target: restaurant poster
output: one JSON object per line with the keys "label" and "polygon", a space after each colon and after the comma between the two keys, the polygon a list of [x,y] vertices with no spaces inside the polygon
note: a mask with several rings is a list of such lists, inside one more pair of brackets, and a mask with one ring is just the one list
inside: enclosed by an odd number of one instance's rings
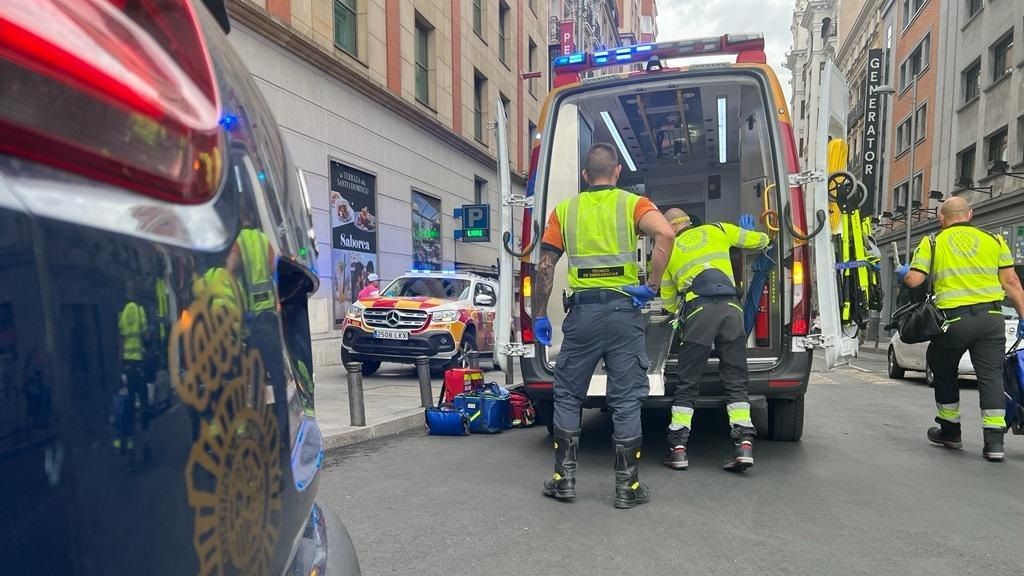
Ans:
{"label": "restaurant poster", "polygon": [[332,271],[334,291],[334,320],[336,328],[340,328],[350,305],[356,300],[359,292],[368,282],[367,277],[373,273],[379,273],[377,252],[376,189],[376,176],[334,160],[329,160],[330,180],[330,203],[332,238]]}

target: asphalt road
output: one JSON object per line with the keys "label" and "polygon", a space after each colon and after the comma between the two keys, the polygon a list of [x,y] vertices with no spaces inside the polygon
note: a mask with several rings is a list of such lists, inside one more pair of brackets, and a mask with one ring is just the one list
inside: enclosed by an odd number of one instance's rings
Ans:
{"label": "asphalt road", "polygon": [[610,421],[596,410],[586,413],[576,503],[551,502],[540,494],[540,483],[551,473],[553,457],[544,427],[511,430],[495,436],[429,437],[420,431],[352,446],[330,455],[320,485],[321,500],[337,509],[352,534],[365,574],[467,575],[580,574],[755,574],[876,575],[1005,574],[1019,568],[1024,511],[1024,438],[1007,436],[1007,461],[997,465],[981,459],[981,436],[976,389],[963,391],[965,448],[958,452],[930,445],[923,434],[934,416],[932,393],[920,380],[890,381],[885,375],[883,356],[855,360],[855,367],[813,374],[803,441],[796,443],[755,442],[756,467],[741,476],[726,473],[719,468],[730,449],[724,414],[698,411],[690,444],[690,470],[673,472],[657,463],[666,447],[662,434],[668,413],[652,412],[645,416],[646,458],[640,477],[652,487],[652,503],[630,510],[614,510]]}

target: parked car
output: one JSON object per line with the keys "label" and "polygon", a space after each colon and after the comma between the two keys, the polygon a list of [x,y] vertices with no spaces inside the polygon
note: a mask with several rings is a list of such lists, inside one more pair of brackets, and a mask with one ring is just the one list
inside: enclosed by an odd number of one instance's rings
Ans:
{"label": "parked car", "polygon": [[382,362],[413,363],[418,356],[430,358],[432,371],[440,371],[454,367],[466,367],[469,363],[468,353],[476,349],[482,358],[493,357],[495,308],[497,301],[497,284],[491,280],[473,274],[461,272],[411,271],[390,283],[378,296],[359,300],[350,307],[343,324],[342,355],[344,361],[362,362],[363,374],[375,374]]}
{"label": "parked car", "polygon": [[200,1],[2,0],[0,4],[0,311],[0,456],[4,474],[0,497],[0,564],[4,574],[252,574],[360,574],[351,539],[335,513],[317,502],[323,439],[315,418],[308,299],[318,289],[317,252],[309,204],[278,127],[261,92],[225,36],[226,12],[217,20]]}
{"label": "parked car", "polygon": [[[903,379],[907,371],[924,372],[926,383],[930,386],[934,386],[934,376],[927,364],[926,355],[929,343],[906,344],[900,339],[898,331],[892,335],[888,348],[887,357],[888,377],[895,379]],[[1013,345],[1017,338],[1018,315],[1008,301],[1004,301],[1002,305],[1002,312],[1005,322],[1006,346],[1007,351]],[[958,374],[971,376],[975,374],[969,351],[961,357],[958,368]]]}

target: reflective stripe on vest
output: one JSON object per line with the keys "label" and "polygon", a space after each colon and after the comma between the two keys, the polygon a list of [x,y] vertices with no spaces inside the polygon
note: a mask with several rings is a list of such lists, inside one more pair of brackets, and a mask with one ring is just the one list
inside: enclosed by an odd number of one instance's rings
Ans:
{"label": "reflective stripe on vest", "polygon": [[169,294],[166,280],[162,277],[158,277],[155,286],[157,307],[156,312],[158,323],[158,329],[161,342],[166,341],[166,322],[168,318],[169,310]]}
{"label": "reflective stripe on vest", "polygon": [[141,361],[143,357],[143,345],[142,338],[146,323],[144,310],[135,302],[127,302],[119,316],[119,332],[123,340],[122,359],[131,360]]}
{"label": "reflective stripe on vest", "polygon": [[248,303],[250,311],[255,312],[269,310],[275,308],[274,289],[273,279],[270,273],[268,261],[269,241],[264,233],[255,229],[242,229],[238,239],[245,272],[246,284],[248,288]]}
{"label": "reflective stripe on vest", "polygon": [[555,209],[562,230],[563,242],[569,265],[569,286],[572,290],[596,288],[618,288],[639,283],[636,259],[637,236],[633,215],[641,197],[619,189],[613,188],[608,190],[586,191],[558,204]]}
{"label": "reflective stripe on vest", "polygon": [[714,224],[705,224],[685,231],[676,238],[673,254],[670,260],[668,269],[679,295],[685,294],[687,302],[698,296],[688,291],[694,280],[701,272],[710,269],[716,269],[727,275],[735,286],[735,281],[729,251],[732,244],[723,230]]}
{"label": "reflective stripe on vest", "polygon": [[1003,248],[1002,242],[989,233],[971,226],[949,226],[935,236],[934,269],[930,271],[933,279],[937,307],[946,309],[975,304],[1001,301],[1005,295],[998,277],[1000,258]]}

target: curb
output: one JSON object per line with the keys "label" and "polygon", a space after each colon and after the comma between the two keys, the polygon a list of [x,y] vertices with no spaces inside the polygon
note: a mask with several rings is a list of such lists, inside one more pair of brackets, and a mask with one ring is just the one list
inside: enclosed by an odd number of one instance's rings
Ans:
{"label": "curb", "polygon": [[395,435],[402,432],[426,426],[421,408],[420,412],[400,417],[392,420],[354,429],[324,437],[323,446],[325,454],[350,445],[386,436]]}
{"label": "curb", "polygon": [[860,347],[858,350],[858,354],[862,353],[866,353],[872,355],[887,355],[887,347],[883,348],[881,347],[877,348],[869,347]]}

